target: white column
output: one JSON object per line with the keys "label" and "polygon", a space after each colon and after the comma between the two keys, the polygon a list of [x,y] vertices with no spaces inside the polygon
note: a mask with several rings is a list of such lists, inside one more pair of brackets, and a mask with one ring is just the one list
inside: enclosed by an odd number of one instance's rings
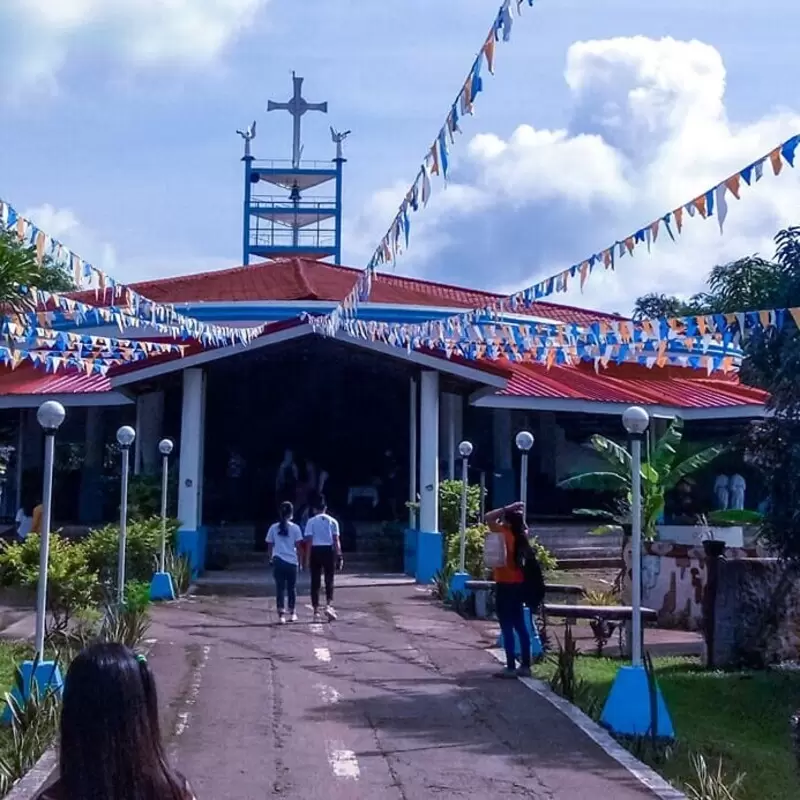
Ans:
{"label": "white column", "polygon": [[409,529],[414,530],[417,525],[417,512],[414,506],[417,501],[418,453],[418,386],[416,378],[412,377],[410,381],[409,439],[409,502],[413,505],[409,506]]}
{"label": "white column", "polygon": [[178,509],[178,516],[183,531],[197,531],[201,523],[202,456],[204,433],[204,408],[205,378],[203,370],[198,368],[191,368],[183,371],[183,395],[180,446]]}
{"label": "white column", "polygon": [[448,475],[448,479],[452,481],[456,479],[456,413],[455,409],[457,397],[451,394],[444,394],[444,405],[446,413],[447,425],[446,433],[447,439]]}
{"label": "white column", "polygon": [[158,449],[158,443],[161,439],[162,431],[164,407],[164,393],[160,391],[147,393],[137,396],[137,436],[135,442],[136,450],[134,466],[135,474],[158,474],[161,467],[161,459]]}
{"label": "white column", "polygon": [[421,376],[420,421],[420,465],[419,463],[421,496],[420,511],[420,530],[431,533],[438,532],[438,499],[439,481],[438,472],[439,450],[439,373],[434,371],[424,371]]}

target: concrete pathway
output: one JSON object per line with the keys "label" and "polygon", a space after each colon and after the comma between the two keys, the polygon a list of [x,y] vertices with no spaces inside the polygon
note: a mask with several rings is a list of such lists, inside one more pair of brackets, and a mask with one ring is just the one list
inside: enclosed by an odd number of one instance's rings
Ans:
{"label": "concrete pathway", "polygon": [[277,626],[272,598],[198,597],[157,609],[152,634],[158,641],[150,658],[158,675],[166,730],[171,731],[170,751],[178,767],[191,779],[200,800],[248,800],[269,797],[303,800],[415,800],[429,797],[447,800],[470,797],[529,798],[536,800],[653,800],[653,795],[546,701],[520,683],[492,680],[496,666],[477,627],[436,606],[424,591],[412,586],[374,586],[352,581],[336,597],[341,619],[334,624],[312,625],[310,608],[302,606],[300,624]]}

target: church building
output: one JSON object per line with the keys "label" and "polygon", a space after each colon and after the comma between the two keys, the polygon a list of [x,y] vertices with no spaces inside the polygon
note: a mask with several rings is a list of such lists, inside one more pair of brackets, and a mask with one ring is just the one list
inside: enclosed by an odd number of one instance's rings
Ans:
{"label": "church building", "polygon": [[[274,519],[277,501],[287,495],[302,500],[320,487],[349,534],[347,549],[369,549],[363,533],[379,522],[394,521],[429,532],[438,530],[438,481],[461,476],[458,445],[465,438],[473,444],[469,481],[485,485],[491,506],[509,502],[519,495],[520,456],[514,444],[517,432],[528,429],[535,436],[528,476],[528,514],[535,520],[569,520],[574,508],[587,505],[587,498],[556,488],[559,480],[598,464],[586,441],[596,432],[622,439],[621,413],[632,403],[647,408],[657,436],[670,418],[682,417],[689,441],[727,440],[764,412],[766,394],[741,384],[736,376],[681,366],[648,367],[638,363],[560,365],[458,357],[435,350],[398,347],[341,332],[329,338],[315,334],[306,317],[330,314],[352,289],[362,271],[341,265],[343,144],[346,134],[331,130],[335,151],[330,162],[303,161],[299,120],[308,111],[326,112],[326,104],[309,104],[302,98],[302,79],[295,77],[293,98],[287,103],[270,103],[270,110],[288,110],[294,121],[293,159],[287,162],[257,161],[251,153],[256,124],[240,133],[245,142],[242,265],[231,269],[143,282],[130,287],[140,295],[203,322],[238,327],[265,325],[263,333],[247,345],[213,346],[191,339],[184,353],[158,355],[93,376],[63,370],[53,374],[28,364],[0,370],[0,439],[6,463],[0,513],[12,519],[26,484],[41,481],[42,435],[34,415],[41,402],[53,398],[66,406],[67,419],[57,438],[54,525],[86,527],[113,520],[118,512],[118,461],[114,432],[124,423],[136,429],[134,472],[139,476],[160,472],[159,439],[173,438],[180,544],[201,571],[212,552],[239,559],[261,547],[266,525]],[[497,294],[411,278],[384,271],[374,274],[369,301],[358,306],[359,320],[408,324],[443,318],[500,300]],[[540,302],[501,316],[497,323],[516,326],[537,322],[588,327],[602,320],[612,326],[623,318],[579,308]],[[165,341],[158,331],[145,325],[124,330],[120,335],[147,341]],[[84,291],[74,297],[91,306],[111,305],[113,296]],[[107,324],[79,327],[81,334],[116,335]]]}

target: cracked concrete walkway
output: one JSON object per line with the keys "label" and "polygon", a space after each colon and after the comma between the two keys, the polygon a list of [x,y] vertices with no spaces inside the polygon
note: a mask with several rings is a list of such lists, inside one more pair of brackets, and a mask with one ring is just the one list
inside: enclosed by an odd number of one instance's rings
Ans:
{"label": "cracked concrete walkway", "polygon": [[647,800],[655,797],[551,705],[518,682],[493,681],[491,674],[497,667],[475,627],[437,606],[416,586],[353,586],[342,589],[336,599],[341,618],[334,624],[314,625],[304,597],[297,625],[277,625],[273,599],[197,597],[157,609],[152,633],[158,640],[152,656],[159,679],[172,757],[192,782],[200,800],[253,800],[269,797],[303,800],[414,800],[421,798],[507,797],[558,800]]}

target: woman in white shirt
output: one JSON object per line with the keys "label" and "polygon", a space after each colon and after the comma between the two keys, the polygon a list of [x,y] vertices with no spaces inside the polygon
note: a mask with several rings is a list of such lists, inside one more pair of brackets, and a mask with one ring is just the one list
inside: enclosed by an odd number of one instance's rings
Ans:
{"label": "woman in white shirt", "polygon": [[292,521],[294,507],[291,502],[285,501],[280,505],[280,521],[270,526],[266,539],[269,557],[273,566],[273,571],[276,587],[276,605],[280,624],[286,624],[285,602],[287,595],[290,621],[297,622],[296,605],[296,586],[299,563],[299,551],[303,543],[303,535],[299,526]]}

